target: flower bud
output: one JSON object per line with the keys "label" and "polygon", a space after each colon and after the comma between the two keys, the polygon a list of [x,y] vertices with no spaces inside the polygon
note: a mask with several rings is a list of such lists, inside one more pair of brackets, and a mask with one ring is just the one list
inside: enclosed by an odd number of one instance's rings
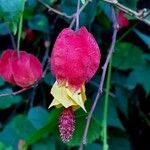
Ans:
{"label": "flower bud", "polygon": [[2,55],[2,57],[0,63],[0,74],[2,78],[10,83],[12,83],[24,88],[32,85],[37,81],[41,79],[42,75],[42,66],[38,59],[35,56],[24,51],[19,51],[19,56],[16,50],[6,50]]}
{"label": "flower bud", "polygon": [[13,54],[12,59],[12,71],[14,79],[17,85],[21,87],[28,87],[32,85],[37,81],[41,79],[42,75],[42,66],[38,59],[33,55],[31,54],[29,54],[24,51],[20,51],[20,55],[18,58],[17,52]]}
{"label": "flower bud", "polygon": [[119,11],[118,14],[118,20],[119,28],[123,28],[129,25],[129,20],[128,22],[127,16],[126,18],[123,11]]}

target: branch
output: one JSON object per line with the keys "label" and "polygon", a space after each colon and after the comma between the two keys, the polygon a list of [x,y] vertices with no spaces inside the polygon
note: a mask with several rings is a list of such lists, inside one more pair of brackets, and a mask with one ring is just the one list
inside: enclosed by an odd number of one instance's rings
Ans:
{"label": "branch", "polygon": [[0,94],[0,97],[10,96],[13,95],[14,96],[24,92],[25,91],[33,87],[26,87],[28,88],[24,88],[20,90],[15,92],[9,93]]}
{"label": "branch", "polygon": [[113,5],[124,12],[131,16],[132,16],[148,25],[149,27],[150,25],[150,21],[146,19],[145,18],[150,15],[150,12],[147,12],[147,9],[143,9],[137,12],[132,10],[132,9],[129,8],[121,4],[116,0],[102,0]]}
{"label": "branch", "polygon": [[51,7],[47,4],[40,0],[37,1],[47,8],[49,12],[51,11],[59,15],[67,18],[70,19],[74,17],[74,15],[69,15],[63,12],[61,12]]}
{"label": "branch", "polygon": [[77,5],[76,18],[76,30],[80,29],[79,28],[79,22],[80,10],[80,0],[78,0]]}
{"label": "branch", "polygon": [[[81,5],[83,6],[79,9],[78,13],[80,14],[85,8],[88,4],[90,2],[92,2],[92,0],[85,0],[87,1],[83,4],[85,5]],[[76,12],[73,16],[73,19],[69,27],[70,28],[72,28],[75,22],[76,18],[78,14]]]}
{"label": "branch", "polygon": [[[61,12],[51,7],[47,4],[40,0],[37,1],[47,8],[49,12],[51,11],[61,16],[65,17],[69,19],[73,19],[70,25],[70,28],[72,28],[74,24],[77,17],[77,16],[81,15],[80,14],[88,4],[90,2],[92,2],[92,0],[86,0],[86,1],[79,10],[71,15],[69,15],[63,12]],[[79,7],[79,6],[80,5],[76,6]],[[79,0],[78,3],[79,5]]]}
{"label": "branch", "polygon": [[103,87],[105,78],[108,65],[113,52],[115,46],[117,33],[119,28],[117,21],[117,20],[114,9],[112,6],[112,12],[113,26],[114,32],[113,30],[112,42],[110,47],[108,51],[108,55],[104,65],[102,68],[103,70],[101,80],[98,91],[93,104],[91,109],[87,117],[86,125],[85,128],[82,140],[80,146],[79,150],[82,150],[83,149],[83,145],[86,144],[86,139],[88,130],[92,117],[93,112],[94,112],[96,106],[99,98],[103,91]]}

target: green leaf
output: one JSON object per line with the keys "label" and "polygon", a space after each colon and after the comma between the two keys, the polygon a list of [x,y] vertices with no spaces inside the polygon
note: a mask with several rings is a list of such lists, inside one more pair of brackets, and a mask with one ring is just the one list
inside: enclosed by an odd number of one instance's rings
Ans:
{"label": "green leaf", "polygon": [[9,31],[7,25],[6,27],[6,23],[0,23],[0,35],[5,35],[9,34]]}
{"label": "green leaf", "polygon": [[43,0],[43,2],[49,5],[53,5],[57,0]]}
{"label": "green leaf", "polygon": [[22,115],[19,115],[16,117],[15,118],[12,123],[13,123],[13,126],[16,132],[19,136],[20,138],[25,139],[26,139],[30,136],[31,136],[32,133],[35,132],[35,129],[32,124],[28,119],[26,116]]}
{"label": "green leaf", "polygon": [[36,14],[38,15],[33,16],[31,20],[29,20],[28,24],[31,29],[40,31],[45,33],[49,33],[49,27],[48,18],[44,15],[40,14]]}
{"label": "green leaf", "polygon": [[120,133],[118,134],[116,130],[115,130],[113,134],[111,135],[109,135],[108,146],[109,144],[109,149],[112,150],[131,150],[131,146],[128,138],[126,134],[125,136],[125,133]]}
{"label": "green leaf", "polygon": [[115,99],[111,98],[109,98],[109,102],[108,115],[108,119],[107,120],[108,124],[107,122],[108,126],[110,126],[115,127],[121,129],[121,130],[125,130],[118,116],[117,110],[114,103]]}
{"label": "green leaf", "polygon": [[50,113],[49,120],[48,124],[36,131],[26,140],[26,145],[24,146],[28,146],[34,143],[44,137],[45,135],[55,132],[58,125],[57,123],[59,114],[60,114],[61,110],[62,109],[55,109]]}
{"label": "green leaf", "polygon": [[115,49],[115,51],[113,55],[113,60],[112,65],[116,68],[122,70],[134,69],[135,68],[140,65],[144,63],[144,58],[143,53],[140,48],[135,45],[134,45],[130,43],[121,43],[117,44],[117,45]]}
{"label": "green leaf", "polygon": [[[82,116],[76,113],[77,114],[75,118],[76,118],[75,123],[76,121],[75,126],[75,130],[73,134],[73,136],[71,140],[68,144],[70,146],[79,146],[81,142],[83,134],[84,128],[85,130],[86,120],[87,114],[85,115],[86,114],[82,115]],[[87,143],[91,143],[100,137],[100,131],[101,129],[100,124],[93,116],[88,130],[87,139]]]}
{"label": "green leaf", "polygon": [[87,0],[81,0],[82,4],[85,4],[85,1]]}
{"label": "green leaf", "polygon": [[8,146],[10,147],[6,147],[3,145],[4,144],[0,142],[0,150],[13,150],[12,147]]}
{"label": "green leaf", "polygon": [[[5,145],[3,146],[8,146],[13,147],[13,150],[17,150],[18,148],[17,149],[18,145],[19,137],[16,132],[12,125],[12,123],[8,123],[10,124],[7,124],[3,130],[3,131],[0,132],[0,141]],[[4,150],[6,150],[5,148]]]}
{"label": "green leaf", "polygon": [[[124,131],[125,130],[118,116],[116,104],[113,102],[117,100],[116,99],[111,97],[109,97],[108,108],[107,123],[107,125],[112,127],[117,128]],[[101,101],[100,99],[96,107],[94,114],[94,116],[100,120],[100,121],[102,125],[102,118],[103,120],[102,116],[103,112],[104,107],[103,109],[104,103],[104,96],[102,96]]]}
{"label": "green leaf", "polygon": [[[98,0],[93,0],[91,4],[90,2],[82,12],[81,11],[80,18],[80,26],[85,25],[90,26],[90,25],[93,21],[96,15],[97,1]],[[69,15],[71,15],[76,12],[77,6],[77,0],[70,0],[72,1],[66,0],[62,0],[60,6],[61,11],[67,13]]]}
{"label": "green leaf", "polygon": [[116,86],[115,89],[116,100],[114,102],[119,110],[122,112],[123,112],[123,113],[127,118],[128,114],[128,102],[127,93],[124,88],[120,87],[121,86]]}
{"label": "green leaf", "polygon": [[138,0],[118,0],[120,3],[134,10],[138,9],[137,8],[137,4]]}
{"label": "green leaf", "polygon": [[26,0],[0,0],[0,18],[4,20],[6,22],[7,22],[11,30],[12,31],[16,33],[17,24],[24,9],[25,1]]}
{"label": "green leaf", "polygon": [[148,62],[150,62],[150,54],[144,54],[144,59]]}
{"label": "green leaf", "polygon": [[35,7],[37,4],[37,0],[27,0],[27,5],[30,7]]}
{"label": "green leaf", "polygon": [[93,150],[91,149],[98,150],[102,150],[102,146],[99,144],[92,143],[94,144],[90,144],[86,145],[85,150]]}
{"label": "green leaf", "polygon": [[3,150],[4,150],[4,146],[0,141],[0,149]]}
{"label": "green leaf", "polygon": [[53,77],[52,73],[47,73],[45,77],[44,78],[44,82],[48,85],[52,86],[54,84],[55,80],[54,75]]}
{"label": "green leaf", "polygon": [[4,85],[5,83],[5,82],[0,76],[0,87]]}
{"label": "green leaf", "polygon": [[42,140],[32,146],[32,150],[56,150],[55,141],[51,138],[46,138]]}
{"label": "green leaf", "polygon": [[[0,109],[4,109],[8,108],[13,105],[18,103],[22,100],[20,96],[16,95],[18,96],[14,96],[10,95],[11,96],[0,97]],[[12,90],[7,88],[6,89],[0,90],[0,94],[8,93],[12,93]]]}
{"label": "green leaf", "polygon": [[44,108],[40,107],[33,107],[35,108],[31,108],[28,113],[28,118],[34,127],[37,129],[41,128],[47,124],[49,119],[49,114]]}
{"label": "green leaf", "polygon": [[118,71],[114,71],[113,73],[112,71],[112,84],[119,85],[117,86],[125,87],[126,80],[127,76],[122,73]]}
{"label": "green leaf", "polygon": [[150,93],[150,65],[146,64],[147,65],[142,65],[137,68],[129,74],[128,79],[127,77],[126,87],[131,90],[135,88],[138,84],[142,85],[142,86],[145,90],[147,95],[148,94]]}
{"label": "green leaf", "polygon": [[147,35],[142,33],[143,32],[137,31],[139,30],[134,30],[134,31],[141,39],[147,46],[150,50],[150,36]]}
{"label": "green leaf", "polygon": [[[102,10],[105,15],[106,15],[105,18],[107,15],[107,23],[108,21],[108,17],[110,21],[112,20],[112,16],[110,15],[111,13],[111,6],[106,3],[107,2],[100,1],[99,5],[99,9],[101,12]],[[101,19],[100,17],[99,19]],[[110,25],[110,22],[109,23]]]}

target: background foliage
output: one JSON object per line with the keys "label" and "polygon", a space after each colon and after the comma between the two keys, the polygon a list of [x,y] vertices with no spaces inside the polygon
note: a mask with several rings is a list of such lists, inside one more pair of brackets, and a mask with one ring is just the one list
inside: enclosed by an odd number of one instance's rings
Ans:
{"label": "background foliage", "polygon": [[[130,21],[128,27],[119,30],[114,55],[113,53],[112,64],[111,89],[109,97],[108,126],[108,142],[110,150],[148,150],[150,146],[149,144],[150,118],[150,43],[150,27],[144,24],[139,22],[133,18],[127,16]],[[86,114],[81,110],[76,111],[76,129],[72,139],[68,144],[63,144],[59,138],[58,127],[58,116],[62,110],[53,108],[53,109],[48,110],[48,104],[52,101],[52,97],[49,92],[54,81],[54,79],[49,68],[47,73],[37,87],[15,96],[0,97],[0,150],[23,150],[21,145],[25,144],[29,149],[36,150],[76,149],[80,145],[86,118]],[[49,40],[51,44],[49,54],[50,55],[53,45],[58,34],[63,28],[68,27],[71,21],[63,17],[50,12],[37,1],[35,0],[21,0],[0,0],[0,53],[9,48],[13,48],[10,36],[11,31],[14,35],[16,42],[18,37],[16,36],[19,20],[22,13],[24,10],[23,19],[23,30],[21,38],[21,49],[33,54],[37,56],[42,62],[46,48],[44,43]],[[107,54],[107,50],[111,43],[112,29],[111,9],[109,5],[101,0],[93,0],[80,15],[80,26],[85,25],[96,39],[100,47],[102,56],[101,65],[96,75],[86,86],[86,91],[88,99],[86,106],[89,110],[96,94],[99,83],[101,72],[101,68],[105,60]],[[84,150],[89,150],[93,149],[97,150],[102,148],[101,144],[102,140],[102,130],[103,96],[101,97],[94,113],[88,134],[88,143]],[[57,9],[70,15],[76,11],[77,0],[42,0],[47,4]],[[138,10],[144,8],[150,9],[150,2],[145,0],[119,0],[119,2],[134,10]],[[19,90],[19,88],[9,84],[0,79],[0,93],[10,93]],[[33,39],[29,41],[26,33],[28,29],[32,29]],[[103,93],[105,96],[105,88]]]}

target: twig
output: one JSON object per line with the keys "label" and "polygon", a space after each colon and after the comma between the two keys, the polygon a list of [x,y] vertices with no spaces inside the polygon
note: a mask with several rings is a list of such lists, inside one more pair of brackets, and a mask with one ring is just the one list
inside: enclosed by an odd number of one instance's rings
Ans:
{"label": "twig", "polygon": [[48,61],[44,71],[43,72],[42,78],[44,78],[46,74],[50,67],[50,65],[49,61]]}
{"label": "twig", "polygon": [[25,91],[33,87],[33,86],[25,88],[24,88],[20,90],[15,92],[9,93],[0,94],[0,97],[10,96],[13,95],[14,96],[24,92]]}
{"label": "twig", "polygon": [[29,104],[31,109],[33,107],[35,94],[36,94],[37,85],[35,85],[32,90],[32,92],[30,96],[30,103]]}
{"label": "twig", "polygon": [[124,12],[131,16],[132,16],[141,21],[150,26],[150,21],[149,21],[146,19],[145,19],[149,14],[150,16],[150,12],[146,12],[148,11],[145,9],[143,9],[137,12],[121,4],[116,0],[102,0],[113,5]]}
{"label": "twig", "polygon": [[[85,0],[87,1],[83,4],[85,5],[81,5],[83,6],[79,9],[79,14],[83,11],[90,1],[91,2],[93,1],[91,0]],[[69,28],[72,28],[75,22],[76,18],[76,14],[77,16],[76,12],[73,17],[73,20],[72,20],[70,25]]]}
{"label": "twig", "polygon": [[[81,12],[82,12],[89,2],[93,1],[91,0],[86,0],[86,1],[78,11],[71,15],[69,15],[63,12],[61,12],[51,7],[47,4],[40,0],[37,1],[39,2],[49,10],[47,11],[51,11],[61,16],[65,17],[69,19],[74,19],[71,21],[70,28],[72,28],[74,24],[77,17],[77,15],[78,17]],[[77,1],[80,2],[79,0]]]}
{"label": "twig", "polygon": [[61,12],[51,7],[47,4],[40,0],[38,0],[41,4],[47,8],[48,8],[48,11],[51,11],[61,16],[65,17],[69,19],[73,18],[73,15],[69,15],[63,12]]}
{"label": "twig", "polygon": [[114,9],[112,6],[112,14],[113,26],[114,32],[113,30],[112,42],[110,47],[108,51],[108,55],[104,65],[102,68],[103,70],[101,80],[98,91],[93,104],[91,109],[87,117],[86,125],[83,136],[80,146],[79,150],[82,150],[83,149],[83,145],[86,144],[86,139],[88,130],[92,117],[92,115],[93,113],[99,98],[103,91],[103,87],[105,78],[108,65],[114,49],[116,41],[116,38],[119,26],[118,25]]}
{"label": "twig", "polygon": [[77,5],[76,18],[76,30],[80,29],[79,28],[79,22],[80,10],[80,0],[78,0]]}

